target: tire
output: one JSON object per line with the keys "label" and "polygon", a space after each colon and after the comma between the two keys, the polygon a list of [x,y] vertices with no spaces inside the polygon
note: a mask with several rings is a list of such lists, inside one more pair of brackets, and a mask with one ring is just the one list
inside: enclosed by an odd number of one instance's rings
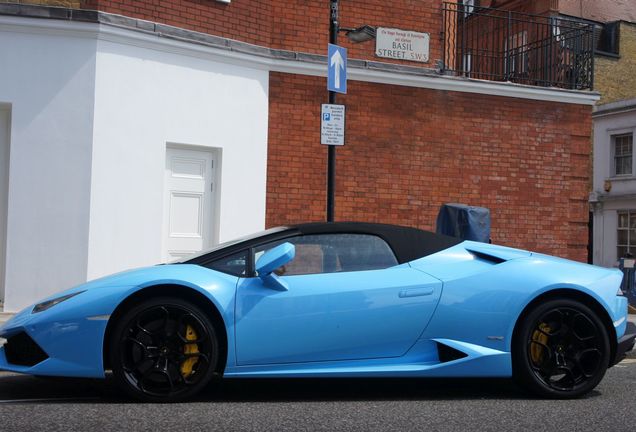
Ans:
{"label": "tire", "polygon": [[187,301],[171,297],[161,297],[147,300],[134,306],[126,311],[114,328],[110,342],[110,360],[114,378],[117,384],[125,393],[138,400],[149,402],[171,402],[184,400],[192,397],[207,385],[216,374],[219,357],[219,346],[214,327],[208,316],[195,305]]}
{"label": "tire", "polygon": [[526,389],[542,397],[557,399],[577,398],[586,394],[596,387],[603,377],[609,365],[610,357],[610,346],[608,334],[599,317],[586,305],[577,301],[568,299],[552,299],[533,308],[520,324],[520,329],[514,338],[512,356],[514,377]]}

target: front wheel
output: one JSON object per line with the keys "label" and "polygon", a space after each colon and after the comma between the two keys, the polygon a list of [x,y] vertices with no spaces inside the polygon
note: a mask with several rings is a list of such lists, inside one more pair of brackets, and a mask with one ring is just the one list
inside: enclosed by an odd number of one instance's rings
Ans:
{"label": "front wheel", "polygon": [[513,342],[513,369],[515,377],[524,387],[541,396],[552,398],[574,398],[582,396],[596,387],[603,377],[609,365],[610,357],[610,346],[607,332],[599,317],[586,305],[570,299],[553,299],[537,306],[526,316]]}
{"label": "front wheel", "polygon": [[139,400],[155,402],[169,402],[182,400],[191,397],[203,388],[215,374],[218,361],[219,348],[213,325],[205,313],[192,303],[176,298],[165,297],[147,300],[133,307],[124,314],[116,325],[110,344],[111,362],[114,378],[119,386],[128,394]]}

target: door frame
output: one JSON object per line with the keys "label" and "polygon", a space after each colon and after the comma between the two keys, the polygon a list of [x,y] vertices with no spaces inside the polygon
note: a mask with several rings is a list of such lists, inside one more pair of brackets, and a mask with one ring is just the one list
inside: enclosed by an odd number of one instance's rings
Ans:
{"label": "door frame", "polygon": [[[168,150],[186,150],[204,152],[210,154],[213,161],[212,178],[210,179],[214,185],[209,202],[203,210],[209,212],[210,220],[210,228],[206,233],[204,230],[203,248],[204,250],[218,243],[219,239],[220,225],[220,213],[221,191],[222,149],[217,147],[213,147],[167,141],[164,150],[163,164],[164,169],[167,162]],[[167,247],[167,230],[166,225],[168,222],[164,213],[162,225],[162,257],[166,253]],[[164,201],[162,207],[165,212],[167,187],[164,170],[164,176],[162,195]]]}
{"label": "door frame", "polygon": [[0,176],[4,176],[0,180],[0,276],[0,302],[4,302],[5,292],[7,249],[8,225],[9,191],[10,167],[11,141],[11,120],[12,108],[10,104],[0,102],[0,123],[6,123],[6,136],[0,138]]}

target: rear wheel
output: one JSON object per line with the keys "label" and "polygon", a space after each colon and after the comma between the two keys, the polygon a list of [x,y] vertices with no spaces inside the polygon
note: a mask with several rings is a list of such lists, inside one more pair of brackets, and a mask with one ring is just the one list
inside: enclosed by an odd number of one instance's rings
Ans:
{"label": "rear wheel", "polygon": [[610,355],[610,346],[607,332],[599,317],[586,305],[570,299],[553,299],[537,306],[525,318],[513,344],[513,368],[515,376],[522,385],[538,395],[553,398],[576,398],[588,393],[601,381],[609,365]]}
{"label": "rear wheel", "polygon": [[111,363],[114,377],[118,385],[131,396],[143,401],[165,402],[182,400],[191,397],[203,388],[215,374],[218,361],[219,346],[213,325],[205,313],[192,303],[176,298],[165,297],[147,300],[133,307],[122,316],[113,333],[110,343]]}

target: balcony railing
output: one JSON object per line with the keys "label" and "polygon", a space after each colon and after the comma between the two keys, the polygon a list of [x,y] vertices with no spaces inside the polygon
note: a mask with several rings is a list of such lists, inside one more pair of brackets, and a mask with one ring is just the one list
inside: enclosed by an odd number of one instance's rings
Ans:
{"label": "balcony railing", "polygon": [[443,36],[444,42],[443,71],[466,77],[497,81],[508,81],[522,84],[580,90],[593,88],[594,51],[593,25],[560,17],[550,17],[524,14],[510,11],[451,3],[443,3]]}

